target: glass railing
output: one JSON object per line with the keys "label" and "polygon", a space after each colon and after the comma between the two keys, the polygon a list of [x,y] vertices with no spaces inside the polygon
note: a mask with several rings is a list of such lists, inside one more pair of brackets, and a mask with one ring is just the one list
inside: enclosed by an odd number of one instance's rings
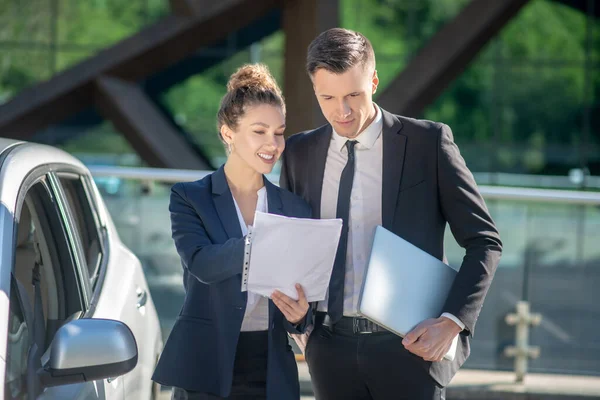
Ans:
{"label": "glass railing", "polygon": [[[504,245],[503,255],[478,322],[472,344],[472,354],[465,366],[469,368],[512,370],[514,360],[503,355],[505,347],[515,343],[515,328],[505,323],[505,316],[514,311],[518,300],[530,301],[531,310],[542,315],[541,325],[531,328],[530,344],[541,348],[540,358],[530,361],[530,371],[559,373],[600,375],[600,343],[596,335],[600,327],[600,193],[575,191],[489,186],[481,185],[480,189],[499,228]],[[92,167],[91,169],[123,241],[141,260],[160,319],[164,338],[168,336],[183,302],[182,268],[171,237],[168,207],[170,188],[174,182],[197,180],[209,172],[155,169]],[[464,252],[455,242],[448,228],[446,246],[449,263],[454,266],[460,265]],[[277,176],[269,176],[272,181],[277,182]]]}

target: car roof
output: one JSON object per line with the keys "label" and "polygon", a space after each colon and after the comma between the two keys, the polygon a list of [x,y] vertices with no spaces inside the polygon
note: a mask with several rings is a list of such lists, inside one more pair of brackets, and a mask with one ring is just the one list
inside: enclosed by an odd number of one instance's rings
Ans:
{"label": "car roof", "polygon": [[51,170],[56,170],[62,168],[59,166],[69,166],[69,169],[77,171],[83,174],[89,174],[89,170],[85,167],[83,163],[73,156],[62,150],[51,146],[26,142],[13,141],[5,139],[0,139],[0,144],[2,151],[0,154],[0,200],[7,210],[14,214],[18,192],[21,184],[31,172],[39,167],[47,167]]}
{"label": "car roof", "polygon": [[[87,169],[80,160],[66,152],[58,148],[47,145],[4,138],[0,138],[0,160],[5,157],[11,157],[15,156],[21,159],[21,166],[30,170],[46,164],[67,164],[87,171]],[[6,167],[0,162],[0,169]]]}
{"label": "car roof", "polygon": [[18,143],[23,143],[23,141],[13,139],[1,138],[0,136],[0,153],[1,155],[4,151]]}

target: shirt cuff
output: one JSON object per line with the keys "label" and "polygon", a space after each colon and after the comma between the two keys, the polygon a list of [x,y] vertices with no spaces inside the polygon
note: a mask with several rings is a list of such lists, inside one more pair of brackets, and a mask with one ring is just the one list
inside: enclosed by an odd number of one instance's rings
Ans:
{"label": "shirt cuff", "polygon": [[463,331],[465,328],[465,324],[452,314],[445,312],[440,315],[449,319],[456,323]]}

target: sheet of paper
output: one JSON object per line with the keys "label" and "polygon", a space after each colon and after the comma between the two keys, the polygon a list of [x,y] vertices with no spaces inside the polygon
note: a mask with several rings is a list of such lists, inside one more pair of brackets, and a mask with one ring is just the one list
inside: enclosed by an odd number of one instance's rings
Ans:
{"label": "sheet of paper", "polygon": [[269,297],[276,289],[295,299],[299,298],[294,284],[299,283],[303,288],[308,301],[320,301],[325,299],[331,275],[342,226],[342,219],[324,219],[320,220],[285,217],[279,215],[256,212],[251,234],[251,247],[248,274],[243,281],[248,282],[241,289]]}

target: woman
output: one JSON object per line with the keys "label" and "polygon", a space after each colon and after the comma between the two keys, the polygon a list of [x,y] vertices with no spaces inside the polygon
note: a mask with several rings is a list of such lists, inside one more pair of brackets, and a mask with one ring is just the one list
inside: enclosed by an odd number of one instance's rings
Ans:
{"label": "woman", "polygon": [[279,292],[273,293],[272,300],[241,291],[241,278],[244,261],[247,226],[252,225],[255,211],[269,212],[288,216],[309,218],[311,213],[308,205],[298,197],[271,184],[263,175],[270,172],[284,150],[285,106],[281,92],[265,65],[246,65],[231,76],[218,113],[218,130],[228,152],[227,162],[219,170],[199,181],[173,185],[170,206],[173,238],[183,265],[186,294],[183,307],[166,344],[153,377],[156,382],[174,387],[172,399],[244,399],[299,400],[299,384],[294,355],[287,341],[287,333],[302,333],[307,325],[308,304],[301,287],[297,286],[299,300],[295,301]]}

